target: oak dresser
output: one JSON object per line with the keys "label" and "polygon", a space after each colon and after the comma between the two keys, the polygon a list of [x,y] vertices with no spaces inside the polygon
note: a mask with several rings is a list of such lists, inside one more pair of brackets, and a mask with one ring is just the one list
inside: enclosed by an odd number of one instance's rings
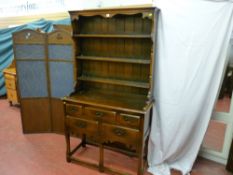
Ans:
{"label": "oak dresser", "polygon": [[[118,170],[114,170],[104,165],[104,150],[109,149],[130,155],[138,157],[138,167],[137,174],[142,175],[144,170],[146,151],[146,143],[150,130],[150,122],[152,114],[153,98],[153,77],[155,57],[157,23],[159,10],[153,7],[147,8],[132,8],[106,9],[75,11],[70,11],[73,31],[73,38],[76,44],[75,52],[77,73],[77,80],[75,90],[71,95],[63,98],[65,117],[65,132],[67,147],[67,160],[97,168],[102,172],[116,173],[125,174]],[[96,145],[99,149],[99,162],[96,164],[81,160],[74,154],[77,150],[87,146],[87,144]],[[71,134],[82,139],[81,143],[71,150],[70,138]]]}

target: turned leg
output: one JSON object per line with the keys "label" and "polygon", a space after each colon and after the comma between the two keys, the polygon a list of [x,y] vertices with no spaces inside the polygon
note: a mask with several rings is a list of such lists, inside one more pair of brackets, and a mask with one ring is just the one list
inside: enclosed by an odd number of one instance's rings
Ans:
{"label": "turned leg", "polygon": [[82,136],[82,143],[81,141],[82,147],[86,147],[86,135],[84,133]]}
{"label": "turned leg", "polygon": [[13,105],[12,101],[9,101],[9,105],[12,106]]}
{"label": "turned leg", "polygon": [[139,143],[139,149],[138,147],[139,152],[138,159],[138,168],[137,175],[143,175],[144,173],[144,158],[145,148],[145,144],[143,140],[140,145]]}
{"label": "turned leg", "polygon": [[144,173],[144,161],[143,156],[141,153],[138,158],[139,159],[138,162],[138,170],[137,175],[143,175]]}
{"label": "turned leg", "polygon": [[69,130],[68,132],[66,128],[65,132],[66,144],[66,158],[67,162],[71,162],[70,155],[70,137]]}
{"label": "turned leg", "polygon": [[104,149],[103,144],[100,144],[99,148],[100,152],[99,161],[99,170],[100,172],[104,172]]}

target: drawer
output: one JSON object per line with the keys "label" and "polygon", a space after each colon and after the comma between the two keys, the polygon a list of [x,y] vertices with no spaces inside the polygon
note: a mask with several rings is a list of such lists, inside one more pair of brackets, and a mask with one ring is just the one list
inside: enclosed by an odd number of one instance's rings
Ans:
{"label": "drawer", "polygon": [[83,106],[79,105],[74,104],[76,105],[72,104],[66,104],[66,113],[67,115],[76,116],[81,116],[82,112],[82,107]]}
{"label": "drawer", "polygon": [[16,78],[14,75],[5,73],[4,75],[5,79],[10,79],[15,80]]}
{"label": "drawer", "polygon": [[105,110],[91,107],[85,107],[84,113],[87,118],[91,120],[96,120],[100,121],[100,120],[104,122],[111,123],[115,123],[116,119],[116,112],[112,111]]}
{"label": "drawer", "polygon": [[[101,129],[101,138],[102,143],[115,142],[119,142],[124,144],[128,146],[136,146],[139,144],[140,138],[140,134],[139,130],[127,128],[115,125],[105,124],[103,124]],[[135,149],[137,149],[136,147]]]}
{"label": "drawer", "polygon": [[118,123],[121,125],[134,128],[138,128],[139,130],[140,122],[140,116],[128,114],[120,113],[117,118]]}
{"label": "drawer", "polygon": [[73,132],[75,136],[82,137],[83,134],[85,134],[87,138],[95,138],[95,140],[98,136],[98,122],[85,120],[84,119],[80,119],[67,116],[65,120],[66,126],[70,132]]}
{"label": "drawer", "polygon": [[7,79],[5,80],[6,88],[13,89],[15,90],[16,88],[16,84],[14,79]]}
{"label": "drawer", "polygon": [[7,96],[8,100],[14,102],[18,102],[18,99],[16,90],[8,89],[7,90]]}

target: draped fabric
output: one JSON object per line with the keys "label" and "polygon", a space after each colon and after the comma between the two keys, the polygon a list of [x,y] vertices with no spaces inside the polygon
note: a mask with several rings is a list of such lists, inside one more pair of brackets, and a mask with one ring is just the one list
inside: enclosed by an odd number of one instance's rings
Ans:
{"label": "draped fabric", "polygon": [[51,32],[53,29],[53,24],[59,24],[70,25],[70,19],[68,18],[66,19],[64,19],[56,21],[50,21],[42,19],[41,19],[37,21],[20,26],[12,28],[2,29],[0,29],[0,96],[5,94],[6,92],[5,86],[5,82],[2,71],[10,65],[13,59],[13,48],[12,37],[12,33],[19,31],[23,29],[36,29],[40,28],[42,31],[47,32]]}
{"label": "draped fabric", "polygon": [[212,113],[225,65],[227,61],[227,50],[229,43],[233,26],[233,5],[232,1],[191,0],[157,0],[154,5],[161,9],[158,32],[158,56],[156,61],[155,84],[155,104],[153,113],[152,126],[149,142],[149,154],[148,152],[149,172],[158,175],[170,175],[170,169],[173,168],[179,170],[184,174],[188,174],[192,168],[194,162],[198,153]]}

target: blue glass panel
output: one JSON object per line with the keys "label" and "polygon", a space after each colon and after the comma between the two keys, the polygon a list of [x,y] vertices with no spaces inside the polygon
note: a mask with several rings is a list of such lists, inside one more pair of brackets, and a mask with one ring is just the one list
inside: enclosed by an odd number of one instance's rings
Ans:
{"label": "blue glass panel", "polygon": [[24,44],[17,44],[15,47],[15,58],[18,59],[45,59],[45,54],[44,45],[34,44],[29,44],[31,45],[27,44],[28,45]]}
{"label": "blue glass panel", "polygon": [[17,69],[19,85],[19,89],[21,98],[36,97],[46,97],[48,96],[47,85],[46,70],[45,63],[42,61],[17,61]]}
{"label": "blue glass panel", "polygon": [[49,45],[48,47],[49,59],[54,60],[52,59],[63,60],[71,61],[73,60],[73,56],[72,56],[73,54],[72,45]]}
{"label": "blue glass panel", "polygon": [[69,62],[51,62],[49,63],[50,67],[50,78],[51,96],[53,97],[60,98],[69,95],[74,89],[74,74],[73,63]]}

